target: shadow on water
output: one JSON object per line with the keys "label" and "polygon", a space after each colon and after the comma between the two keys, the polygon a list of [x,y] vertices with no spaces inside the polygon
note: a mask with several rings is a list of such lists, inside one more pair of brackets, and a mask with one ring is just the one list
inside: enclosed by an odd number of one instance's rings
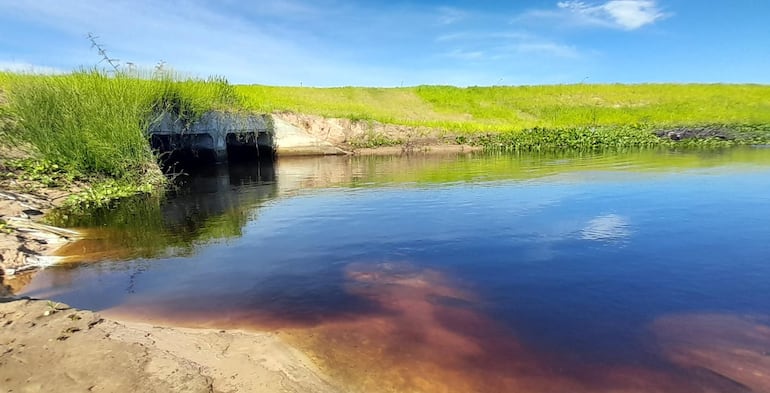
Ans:
{"label": "shadow on water", "polygon": [[81,263],[105,260],[121,260],[178,256],[189,256],[198,248],[210,243],[240,237],[245,224],[253,219],[259,204],[276,197],[275,167],[273,161],[258,161],[244,163],[211,165],[186,168],[190,172],[177,178],[177,186],[163,198],[143,195],[118,201],[110,206],[96,209],[80,214],[68,212],[55,212],[50,219],[56,225],[79,229],[84,234],[83,239],[67,244],[56,252],[69,263]]}

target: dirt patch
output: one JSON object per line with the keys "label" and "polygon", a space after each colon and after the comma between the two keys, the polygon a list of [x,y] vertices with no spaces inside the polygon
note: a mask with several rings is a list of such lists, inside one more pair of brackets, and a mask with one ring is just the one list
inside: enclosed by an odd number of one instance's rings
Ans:
{"label": "dirt patch", "polygon": [[61,304],[34,300],[6,300],[0,300],[0,378],[4,391],[49,392],[101,391],[108,392],[338,392],[318,371],[307,358],[283,342],[275,334],[164,328],[141,324],[124,324],[104,319],[95,313],[73,309]]}
{"label": "dirt patch", "polygon": [[425,127],[414,127],[402,125],[387,124],[371,120],[355,120],[336,118],[325,118],[320,116],[285,112],[273,113],[274,117],[298,127],[317,140],[330,143],[344,151],[360,155],[387,155],[441,153],[459,153],[480,150],[480,147],[460,144],[456,143],[455,136],[444,131]]}

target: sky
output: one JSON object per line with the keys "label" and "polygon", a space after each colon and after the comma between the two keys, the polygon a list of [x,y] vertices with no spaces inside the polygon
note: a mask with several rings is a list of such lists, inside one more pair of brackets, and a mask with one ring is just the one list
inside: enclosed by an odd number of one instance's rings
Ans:
{"label": "sky", "polygon": [[166,0],[0,0],[0,70],[49,73],[106,65],[86,37],[91,32],[111,57],[119,60],[124,69],[130,63],[148,70],[160,62],[186,75],[198,77],[223,76],[233,83],[301,86],[408,86],[424,84],[457,85],[513,85],[598,83],[702,82],[707,83],[770,83],[770,0],[709,1],[705,0],[591,0],[425,1],[255,0]]}

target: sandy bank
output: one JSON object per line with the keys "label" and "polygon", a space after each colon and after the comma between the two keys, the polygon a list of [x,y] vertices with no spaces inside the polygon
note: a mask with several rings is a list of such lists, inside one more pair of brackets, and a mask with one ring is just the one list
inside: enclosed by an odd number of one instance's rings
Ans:
{"label": "sandy bank", "polygon": [[64,305],[38,300],[7,299],[0,300],[0,377],[4,391],[45,392],[67,392],[86,391],[121,392],[338,392],[315,367],[308,358],[271,333],[166,328],[134,323],[121,323],[105,319],[92,312],[73,309]]}

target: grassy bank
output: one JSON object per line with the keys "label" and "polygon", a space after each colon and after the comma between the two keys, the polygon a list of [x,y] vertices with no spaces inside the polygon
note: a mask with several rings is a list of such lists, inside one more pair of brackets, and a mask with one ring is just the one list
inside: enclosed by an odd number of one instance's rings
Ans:
{"label": "grassy bank", "polygon": [[454,131],[509,131],[536,128],[558,129],[588,126],[624,126],[642,124],[665,126],[713,124],[770,124],[770,85],[680,84],[604,85],[576,84],[568,85],[505,87],[478,87],[462,88],[447,86],[424,86],[401,88],[314,88],[249,85],[235,86],[249,108],[261,111],[284,110],[318,115],[417,126],[436,127]]}
{"label": "grassy bank", "polygon": [[[32,155],[49,165],[71,173],[75,177],[106,180],[91,193],[114,195],[163,184],[164,178],[158,169],[156,157],[147,140],[146,129],[163,111],[177,114],[182,121],[192,121],[209,109],[230,109],[239,106],[239,99],[231,85],[220,79],[198,80],[179,80],[167,74],[146,78],[123,74],[113,75],[91,70],[68,74],[48,76],[0,73],[0,88],[3,92],[0,114],[3,118],[3,143],[29,150]],[[99,195],[82,195],[83,199],[99,199]]]}
{"label": "grassy bank", "polygon": [[[169,75],[116,75],[87,70],[64,75],[43,76],[0,73],[0,128],[2,143],[27,147],[46,166],[78,176],[96,176],[112,181],[103,193],[114,195],[129,189],[162,183],[155,155],[147,142],[145,131],[162,111],[175,113],[184,121],[193,121],[206,110],[249,110],[259,112],[286,111],[428,129],[452,142],[476,144],[498,149],[517,150],[603,149],[610,148],[753,143],[770,142],[770,86],[713,84],[575,85],[461,88],[446,86],[423,86],[400,88],[314,88],[249,85],[233,86],[220,79],[198,80],[175,78]],[[398,135],[370,135],[367,141],[375,145],[402,141]]]}
{"label": "grassy bank", "polygon": [[457,135],[460,140],[490,146],[516,147],[523,150],[543,147],[572,148],[627,146],[658,146],[670,142],[654,136],[656,131],[680,128],[707,127],[707,132],[695,136],[699,139],[738,139],[739,143],[767,140],[770,131],[770,85],[682,84],[604,85],[576,84],[572,85],[461,88],[448,86],[424,86],[401,88],[322,88],[278,87],[254,85],[236,87],[246,106],[259,111],[290,111],[317,115],[439,129]]}

